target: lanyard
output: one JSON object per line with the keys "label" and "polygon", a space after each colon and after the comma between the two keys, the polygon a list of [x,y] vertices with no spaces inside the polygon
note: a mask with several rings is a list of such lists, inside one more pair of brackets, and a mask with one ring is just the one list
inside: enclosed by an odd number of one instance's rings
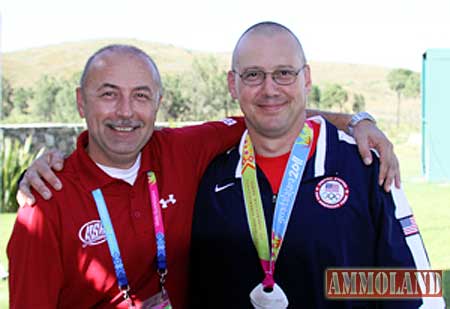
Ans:
{"label": "lanyard", "polygon": [[257,180],[256,165],[253,147],[250,136],[246,133],[242,154],[242,183],[246,213],[252,239],[258,253],[265,275],[263,282],[264,287],[273,288],[274,282],[273,276],[276,262],[283,240],[298,191],[313,140],[313,130],[311,125],[307,121],[299,134],[292,148],[291,152],[283,177],[276,203],[272,226],[271,241],[271,251],[269,248],[269,243],[267,234],[266,221],[264,215],[260,192]]}
{"label": "lanyard", "polygon": [[113,263],[116,275],[118,281],[119,289],[123,294],[123,296],[128,303],[130,308],[134,307],[128,292],[130,289],[127,278],[117,241],[113,227],[101,189],[97,189],[92,192],[97,208],[104,230],[110,253]]}
{"label": "lanyard", "polygon": [[[130,308],[134,308],[128,293],[130,289],[117,241],[110,217],[101,189],[97,189],[92,192],[105,233],[106,239],[113,262],[116,275],[118,282],[119,289],[128,303]],[[161,287],[163,287],[167,270],[165,236],[163,222],[159,202],[159,197],[155,174],[151,171],[147,172],[148,180],[148,184],[155,229],[154,227],[157,250],[157,266],[160,279]]]}
{"label": "lanyard", "polygon": [[147,172],[148,180],[148,186],[152,210],[154,225],[154,232],[156,241],[157,253],[157,269],[160,279],[161,286],[163,286],[165,281],[165,277],[167,274],[167,263],[166,252],[165,237],[164,226],[160,207],[159,200],[160,202],[155,172],[151,171]]}

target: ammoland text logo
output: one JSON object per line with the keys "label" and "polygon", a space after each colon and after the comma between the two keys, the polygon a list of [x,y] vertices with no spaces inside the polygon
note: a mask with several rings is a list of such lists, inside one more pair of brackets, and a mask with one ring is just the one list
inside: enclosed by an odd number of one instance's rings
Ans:
{"label": "ammoland text logo", "polygon": [[434,297],[442,297],[442,270],[391,269],[358,269],[328,268],[325,273],[325,293],[327,298],[332,299],[370,299],[393,298],[411,298]]}

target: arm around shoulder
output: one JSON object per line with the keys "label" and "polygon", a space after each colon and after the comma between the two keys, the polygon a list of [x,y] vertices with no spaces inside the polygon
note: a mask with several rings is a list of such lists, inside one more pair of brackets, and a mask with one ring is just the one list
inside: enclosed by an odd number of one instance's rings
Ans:
{"label": "arm around shoulder", "polygon": [[317,115],[321,115],[334,125],[339,129],[346,132],[354,137],[358,146],[359,153],[366,165],[370,165],[373,160],[370,148],[376,149],[380,155],[381,164],[378,181],[380,185],[384,184],[385,191],[389,192],[393,183],[400,189],[400,171],[399,162],[393,150],[393,145],[382,131],[376,126],[375,119],[369,114],[365,112],[358,113],[354,115],[321,111],[317,110],[307,110],[307,116],[310,117]]}

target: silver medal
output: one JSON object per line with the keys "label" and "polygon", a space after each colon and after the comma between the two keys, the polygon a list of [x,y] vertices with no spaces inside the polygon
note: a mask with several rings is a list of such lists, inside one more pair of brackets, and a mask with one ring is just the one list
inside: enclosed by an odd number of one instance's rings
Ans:
{"label": "silver medal", "polygon": [[264,292],[264,287],[261,283],[254,288],[250,294],[250,299],[252,304],[254,308],[259,309],[283,309],[287,308],[289,303],[287,298],[285,294],[280,287],[276,283],[273,287],[273,290],[270,292]]}

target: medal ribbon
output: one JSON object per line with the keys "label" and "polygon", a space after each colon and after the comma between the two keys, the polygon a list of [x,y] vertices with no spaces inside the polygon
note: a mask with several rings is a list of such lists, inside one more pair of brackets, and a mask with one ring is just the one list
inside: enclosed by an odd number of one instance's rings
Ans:
{"label": "medal ribbon", "polygon": [[301,181],[313,140],[313,131],[311,123],[305,122],[303,129],[299,134],[291,150],[291,152],[283,177],[276,203],[272,226],[271,243],[271,251],[269,247],[266,224],[260,192],[257,178],[255,157],[252,143],[249,134],[246,134],[242,153],[242,183],[246,213],[252,239],[259,256],[261,264],[265,273],[265,277],[262,283],[265,288],[273,288],[274,282],[273,276],[276,262],[283,240],[294,204]]}
{"label": "medal ribbon", "polygon": [[[101,189],[97,189],[92,192],[105,233],[106,238],[110,253],[112,258],[117,279],[118,280],[119,290],[123,292],[125,299],[129,300],[128,292],[130,288],[124,267],[119,248],[113,227]],[[147,174],[148,178],[148,186],[151,203],[154,222],[154,228],[157,250],[157,266],[161,284],[163,286],[167,272],[167,265],[165,239],[164,227],[159,202],[159,196],[155,173],[150,170]],[[129,301],[130,307],[132,306]]]}

